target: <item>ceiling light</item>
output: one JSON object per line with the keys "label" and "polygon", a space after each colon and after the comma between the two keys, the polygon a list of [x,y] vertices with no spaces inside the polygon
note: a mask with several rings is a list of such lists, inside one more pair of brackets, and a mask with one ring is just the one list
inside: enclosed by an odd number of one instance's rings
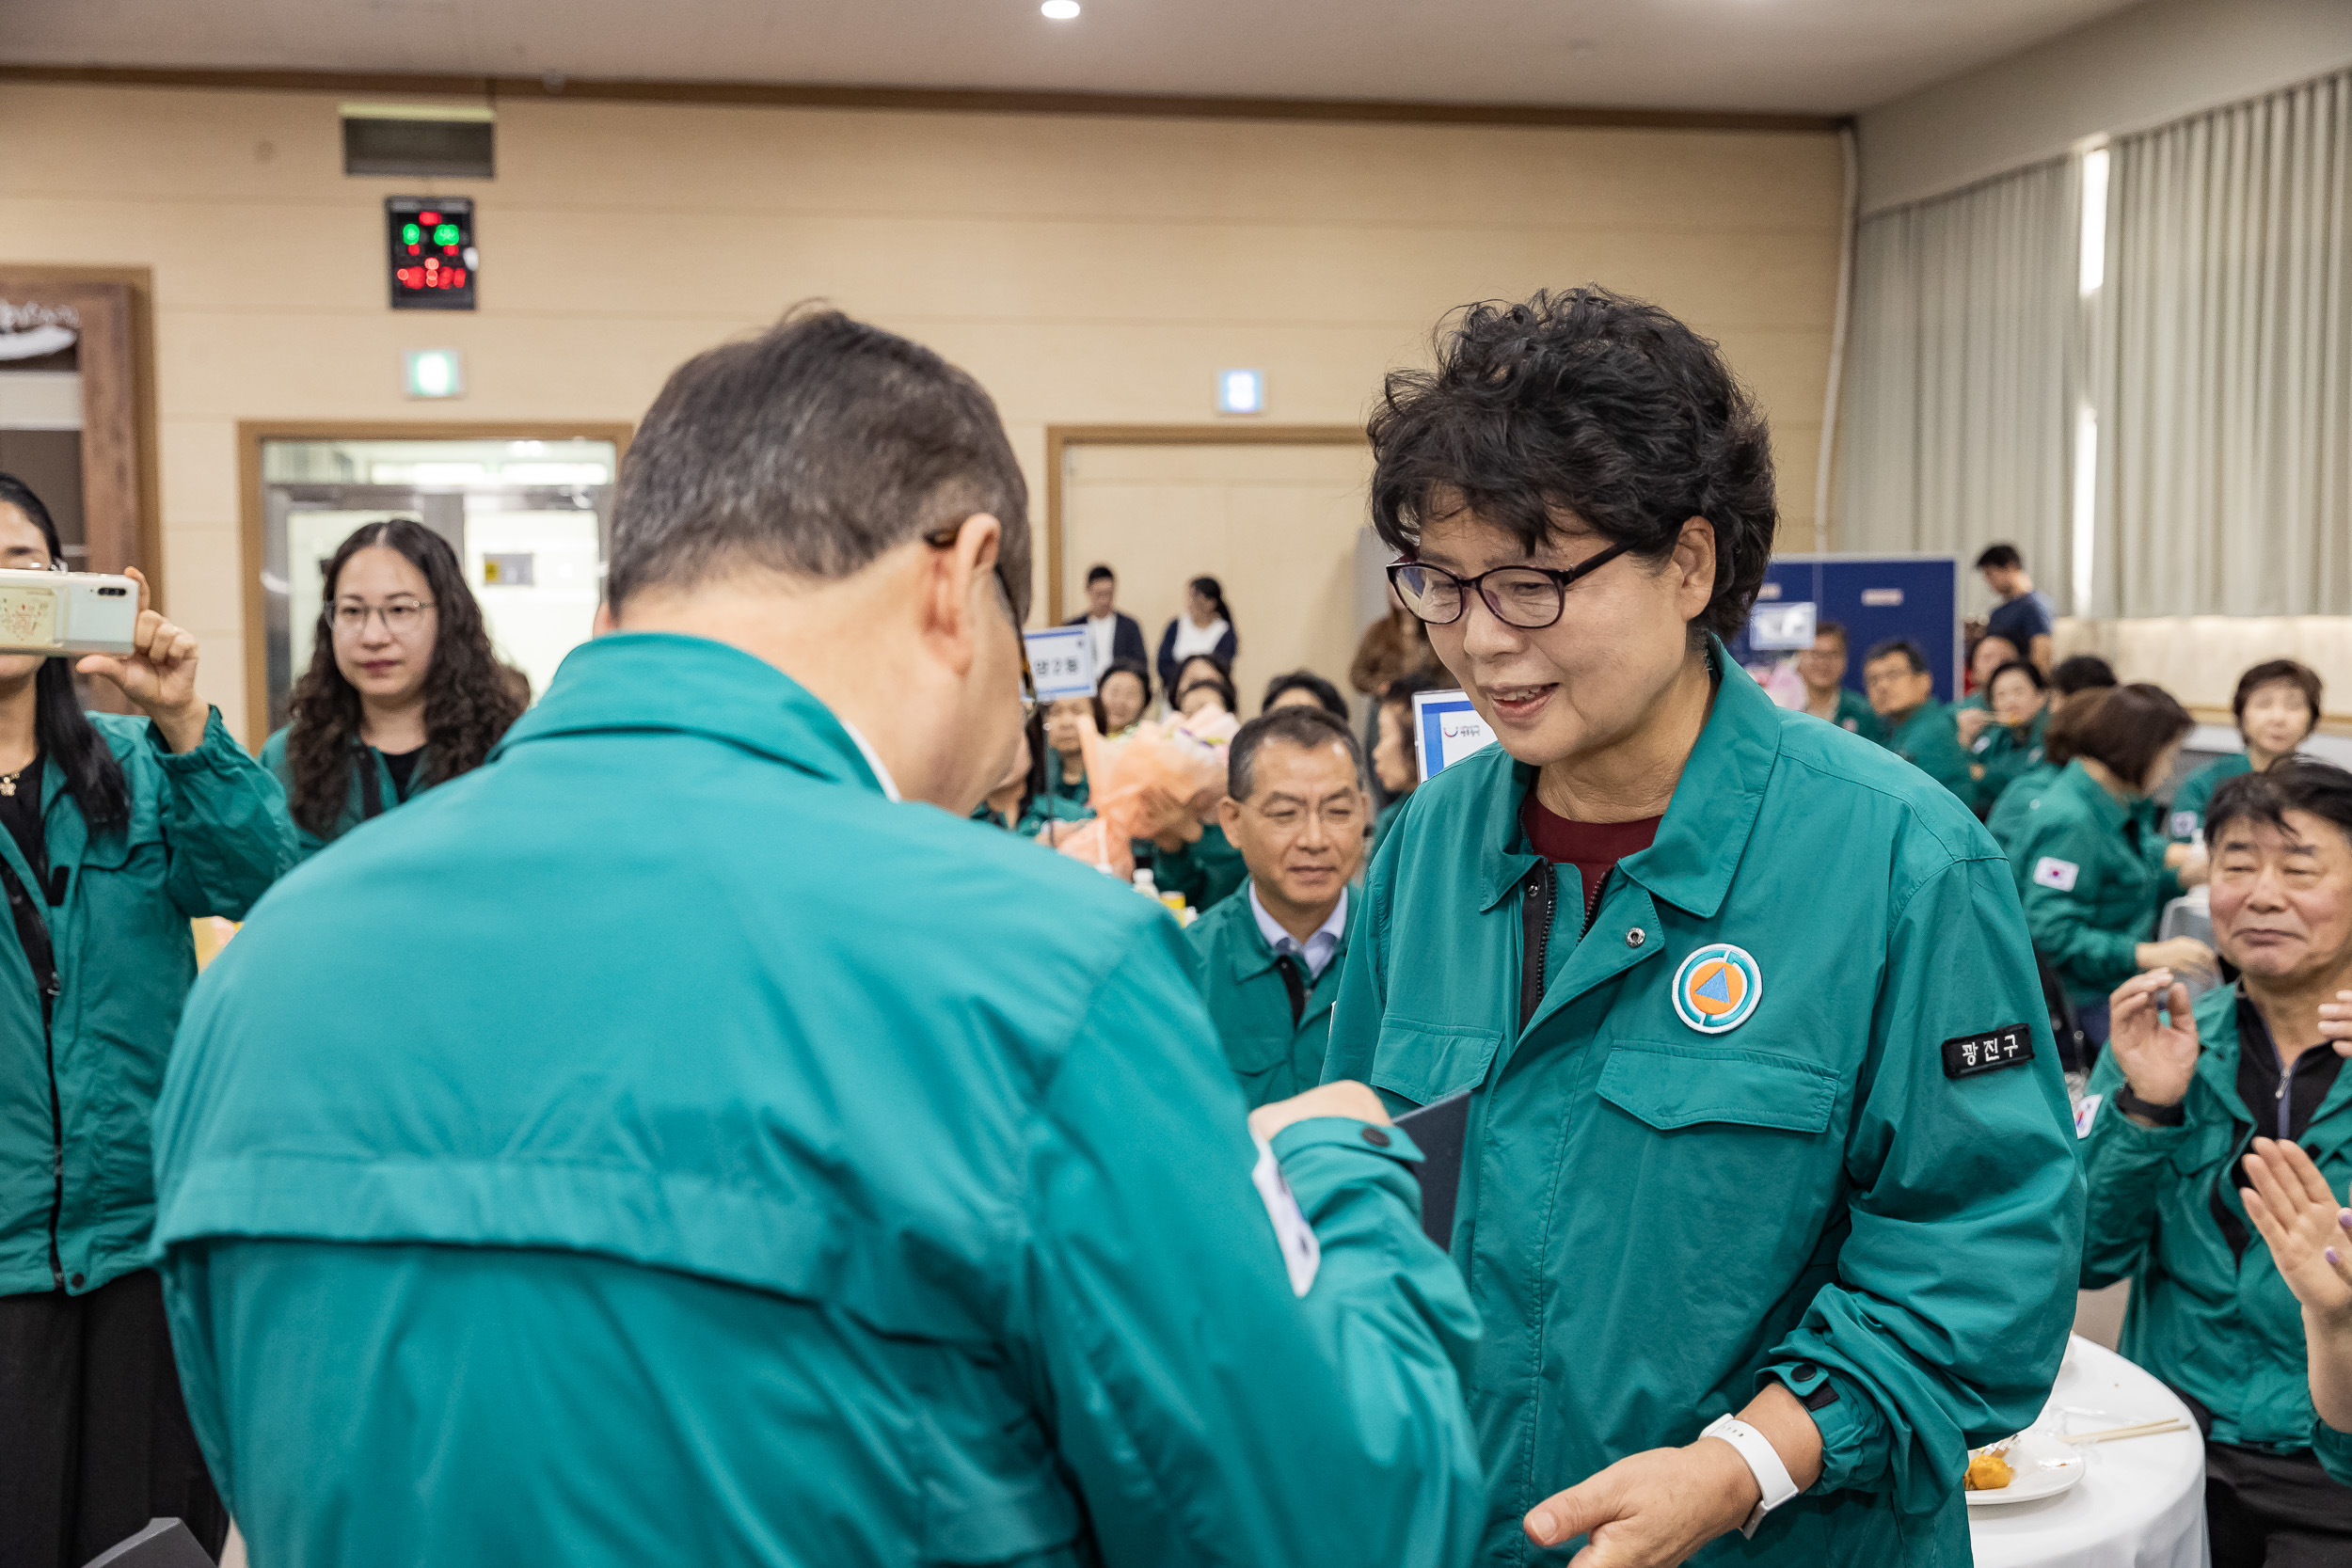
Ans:
{"label": "ceiling light", "polygon": [[1079,16],[1081,9],[1078,0],[1044,0],[1041,7],[1041,14],[1049,19],[1058,21],[1073,20]]}

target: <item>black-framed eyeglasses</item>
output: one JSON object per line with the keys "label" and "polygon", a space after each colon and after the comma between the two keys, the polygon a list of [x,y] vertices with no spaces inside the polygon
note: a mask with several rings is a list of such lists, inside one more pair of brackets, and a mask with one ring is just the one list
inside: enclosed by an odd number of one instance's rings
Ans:
{"label": "black-framed eyeglasses", "polygon": [[[1038,709],[1040,703],[1034,674],[1026,648],[1025,632],[1021,623],[1010,583],[1000,558],[992,567],[1009,618],[1016,634],[1021,655],[1022,708],[1025,721]],[[923,536],[923,543],[933,548],[952,548],[959,539],[962,523],[932,531]]]}
{"label": "black-framed eyeglasses", "polygon": [[1627,551],[1630,544],[1619,542],[1565,570],[1522,565],[1502,567],[1467,578],[1428,563],[1398,561],[1388,568],[1388,578],[1405,606],[1423,623],[1447,626],[1460,619],[1474,591],[1500,621],[1521,629],[1543,629],[1555,624],[1564,612],[1565,589]]}

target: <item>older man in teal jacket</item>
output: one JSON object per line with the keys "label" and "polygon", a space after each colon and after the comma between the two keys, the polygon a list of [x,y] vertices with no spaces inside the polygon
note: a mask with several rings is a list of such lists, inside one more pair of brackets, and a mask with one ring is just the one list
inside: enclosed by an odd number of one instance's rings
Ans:
{"label": "older man in teal jacket", "polygon": [[1250,876],[1245,896],[1226,899],[1185,929],[1204,997],[1244,1098],[1254,1107],[1296,1094],[1319,1083],[1356,907],[1349,887],[1364,862],[1368,811],[1360,747],[1344,723],[1319,707],[1295,705],[1270,710],[1244,725],[1231,745],[1229,794],[1220,806],[1223,826],[1243,853]]}
{"label": "older man in teal jacket", "polygon": [[1459,1278],[1417,1231],[1412,1144],[1358,1085],[1261,1111],[1255,1145],[1165,911],[1079,864],[957,821],[1005,772],[1018,732],[1019,617],[1030,573],[1022,477],[984,393],[925,349],[827,312],[703,355],[677,372],[639,430],[622,483],[603,638],[577,652],[486,768],[437,791],[287,880],[199,989],[160,1115],[158,1240],[193,1418],[258,1563],[610,1565],[1458,1562],[1476,1535],[1483,1489],[1458,1383],[1475,1328]]}

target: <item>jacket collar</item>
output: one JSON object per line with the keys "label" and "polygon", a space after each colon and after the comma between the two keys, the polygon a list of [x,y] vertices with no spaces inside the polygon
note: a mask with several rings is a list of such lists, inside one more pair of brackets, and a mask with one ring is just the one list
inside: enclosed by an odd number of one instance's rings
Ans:
{"label": "jacket collar", "polygon": [[2109,833],[2119,833],[2133,815],[2132,809],[2120,801],[2084,768],[2077,758],[2068,764],[2052,786],[2056,790],[2071,792],[2084,806],[2099,828]]}
{"label": "jacket collar", "polygon": [[494,760],[517,746],[557,736],[628,731],[694,734],[729,743],[820,779],[886,793],[850,734],[822,703],[781,671],[747,652],[717,641],[670,633],[617,633],[585,642],[565,657],[543,700],[513,726],[490,754]]}
{"label": "jacket collar", "polygon": [[[1708,653],[1719,680],[1711,707],[1650,847],[1620,861],[1619,869],[1656,897],[1701,920],[1719,911],[1742,855],[1780,750],[1781,709],[1731,658],[1720,641],[1710,636]],[[1481,911],[1492,910],[1509,896],[1535,859],[1519,826],[1519,812],[1537,770],[1517,762],[1499,769],[1477,820],[1482,861]]]}
{"label": "jacket collar", "polygon": [[[1228,899],[1242,906],[1233,920],[1243,935],[1232,947],[1229,971],[1235,981],[1248,981],[1273,969],[1277,957],[1256,918],[1256,910],[1250,899],[1255,884],[1246,880],[1242,889]],[[1310,990],[1319,990],[1323,981],[1336,978],[1344,965],[1349,944],[1357,927],[1363,900],[1351,891],[1345,901],[1343,927],[1331,958]]]}

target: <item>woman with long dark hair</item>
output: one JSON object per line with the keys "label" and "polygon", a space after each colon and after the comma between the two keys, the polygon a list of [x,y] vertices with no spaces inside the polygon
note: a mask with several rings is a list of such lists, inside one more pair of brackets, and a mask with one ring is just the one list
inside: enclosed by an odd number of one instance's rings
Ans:
{"label": "woman with long dark hair", "polygon": [[268,739],[262,760],[284,784],[302,857],[421,791],[478,768],[527,705],[527,697],[494,654],[481,612],[449,543],[416,520],[398,518],[364,526],[343,541],[327,566],[310,668],[293,688],[289,724]]}
{"label": "woman with long dark hair", "polygon": [[[228,1524],[184,1414],[156,1275],[141,1264],[153,1216],[150,1127],[155,1093],[196,967],[189,920],[213,914],[239,919],[293,859],[280,792],[196,693],[197,640],[149,607],[147,582],[135,572],[140,599],[133,653],[119,657],[0,653],[0,880],[13,934],[0,937],[0,1563],[80,1564],[162,1515],[182,1518],[212,1554],[220,1552]],[[61,571],[63,547],[47,508],[20,479],[0,472],[0,568]],[[76,672],[116,686],[142,716],[86,713],[74,686]]]}
{"label": "woman with long dark hair", "polygon": [[1156,665],[1164,689],[1175,692],[1179,669],[1186,659],[1202,655],[1214,657],[1229,671],[1237,654],[1237,636],[1218,578],[1203,576],[1189,580],[1185,612],[1168,621],[1159,643]]}

